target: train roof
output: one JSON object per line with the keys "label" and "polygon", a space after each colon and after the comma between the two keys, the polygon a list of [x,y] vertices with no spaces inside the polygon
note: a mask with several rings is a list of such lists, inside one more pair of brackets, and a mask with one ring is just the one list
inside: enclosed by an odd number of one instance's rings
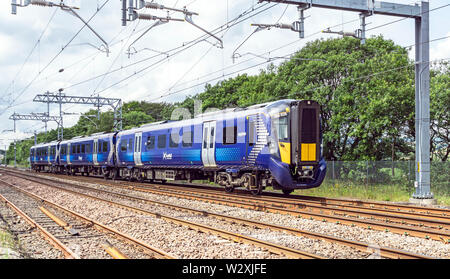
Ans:
{"label": "train roof", "polygon": [[255,113],[262,112],[268,113],[272,107],[277,107],[281,105],[287,105],[296,100],[292,99],[285,99],[276,101],[270,102],[262,104],[253,105],[246,108],[229,108],[222,110],[212,111],[197,115],[193,118],[184,120],[180,120],[176,121],[172,120],[166,121],[162,121],[151,123],[145,124],[139,127],[126,130],[119,132],[119,135],[124,135],[133,134],[137,132],[146,131],[165,129],[169,129],[182,126],[186,126],[201,123],[206,121],[219,120],[223,120],[237,117],[244,116]]}
{"label": "train roof", "polygon": [[30,148],[36,148],[45,147],[53,145],[55,145],[59,142],[57,141],[51,141],[53,142],[44,143],[40,143],[36,145],[34,145]]}
{"label": "train roof", "polygon": [[109,133],[102,132],[100,133],[95,133],[91,135],[87,136],[78,136],[67,140],[61,141],[61,144],[73,143],[77,142],[86,141],[97,139],[109,138],[115,134],[115,132]]}

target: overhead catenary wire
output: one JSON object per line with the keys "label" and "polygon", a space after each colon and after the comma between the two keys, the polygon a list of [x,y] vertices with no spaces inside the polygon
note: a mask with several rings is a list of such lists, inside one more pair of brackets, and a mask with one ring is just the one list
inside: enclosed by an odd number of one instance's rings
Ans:
{"label": "overhead catenary wire", "polygon": [[[198,84],[194,86],[190,86],[181,90],[178,90],[169,94],[164,95],[159,97],[155,99],[151,99],[151,101],[158,100],[165,97],[187,90],[205,83],[219,79],[221,77],[218,77],[211,80],[206,81],[202,83]],[[292,42],[282,46],[274,50],[260,54],[262,55],[267,54],[274,51],[285,47],[297,42],[301,40],[302,39],[299,39]],[[440,6],[428,11],[429,12],[441,9],[450,6],[450,4],[446,5],[444,5]],[[434,39],[427,42],[423,42],[420,44],[441,40],[449,37],[447,36],[439,38],[435,39]],[[369,29],[372,30],[386,26],[384,25],[379,25],[379,26]],[[352,20],[348,22],[342,23],[343,24],[342,25],[356,21],[359,21],[359,19],[355,20]],[[310,37],[319,33],[321,32],[316,32],[306,37]],[[333,28],[337,26],[340,26],[341,24],[338,24],[334,26],[330,26],[329,28]],[[255,59],[255,57],[251,58],[243,62],[249,61]],[[212,73],[211,74],[221,71],[223,71],[223,68],[218,71],[216,71]],[[399,21],[397,20],[396,20],[390,23],[395,23]],[[233,67],[233,65],[226,67],[229,68]],[[415,16],[423,14],[423,12],[418,14]],[[258,64],[254,66],[255,67],[261,65],[259,64]],[[208,76],[211,75],[209,74],[208,74],[202,77]],[[189,82],[196,80],[198,80],[198,78],[190,81]],[[246,70],[249,68],[246,68],[240,71]],[[410,46],[406,46],[409,47],[413,46],[416,44],[414,44]],[[241,72],[239,71],[235,71],[234,73]],[[268,61],[266,63],[270,62],[272,61]],[[230,75],[225,75],[228,76]],[[149,96],[148,94],[147,97]]]}
{"label": "overhead catenary wire", "polygon": [[38,39],[24,61],[19,70],[16,74],[13,79],[4,92],[7,92],[16,79],[22,71],[29,59],[32,55],[36,48],[40,43],[43,36],[47,30],[50,24],[54,18],[58,10],[59,9],[55,9],[55,10],[47,23],[45,27],[41,33]]}
{"label": "overhead catenary wire", "polygon": [[[69,86],[64,89],[68,89],[85,83],[97,78],[101,77],[106,74],[110,74],[141,63],[162,55],[163,54],[157,54],[119,68],[114,69],[98,76],[90,78]],[[179,50],[169,55],[171,57],[184,51],[203,41],[204,41],[204,37],[208,37],[207,33],[206,35],[201,36],[198,38],[186,43],[181,46],[172,49],[165,52],[169,53],[172,51]],[[127,80],[135,75],[144,71],[153,66],[157,65],[169,57],[166,57],[162,59],[137,71],[123,79],[119,81],[114,83],[106,88],[96,93],[103,92],[116,85],[121,83],[126,80]],[[216,31],[211,31],[215,34],[222,32],[243,21],[249,18],[248,16],[247,18],[240,20],[242,21],[235,22],[225,29],[223,29],[225,25],[223,25],[215,29]],[[267,10],[277,5],[277,3],[257,13],[258,14]],[[241,15],[230,21],[235,21],[240,18],[242,14]]]}
{"label": "overhead catenary wire", "polygon": [[57,58],[78,35],[84,28],[98,13],[110,0],[105,0],[105,1],[101,6],[86,22],[78,31],[60,51],[47,63],[45,67],[42,68],[39,72],[25,87],[18,95],[13,101],[13,102],[4,109],[0,114],[1,115],[2,115],[15,103],[17,99],[19,99],[40,75],[43,72],[54,62]]}

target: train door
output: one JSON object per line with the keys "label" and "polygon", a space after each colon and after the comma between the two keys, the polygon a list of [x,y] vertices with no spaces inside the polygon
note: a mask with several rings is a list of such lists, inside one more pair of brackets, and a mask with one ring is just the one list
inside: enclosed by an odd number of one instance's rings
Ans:
{"label": "train door", "polygon": [[257,139],[257,116],[255,115],[249,115],[247,118],[247,129],[246,136],[247,134],[246,146],[247,164],[254,164],[259,153],[257,149],[255,146]]}
{"label": "train door", "polygon": [[142,164],[141,156],[142,138],[142,132],[139,132],[135,134],[135,138],[134,155],[134,161],[136,165],[141,166]]}
{"label": "train door", "polygon": [[98,165],[99,164],[98,161],[98,139],[94,139],[93,142],[93,161],[94,165]]}
{"label": "train door", "polygon": [[67,145],[66,156],[66,160],[69,165],[71,164],[70,156],[71,152],[71,143],[68,143]]}
{"label": "train door", "polygon": [[216,123],[215,121],[211,121],[209,122],[204,122],[203,125],[203,134],[202,153],[202,157],[203,165],[206,167],[214,167],[216,166],[215,157],[215,149],[216,127]]}

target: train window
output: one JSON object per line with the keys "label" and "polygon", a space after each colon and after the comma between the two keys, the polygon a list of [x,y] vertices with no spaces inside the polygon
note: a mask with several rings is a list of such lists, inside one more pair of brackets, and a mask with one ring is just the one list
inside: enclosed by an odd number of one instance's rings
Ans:
{"label": "train window", "polygon": [[121,141],[121,151],[124,152],[127,150],[127,141],[123,141],[122,143]]}
{"label": "train window", "polygon": [[86,144],[86,145],[85,149],[87,154],[91,153],[91,145],[90,144]]}
{"label": "train window", "polygon": [[165,134],[163,135],[159,135],[158,138],[158,148],[165,148],[166,146],[166,136]]}
{"label": "train window", "polygon": [[131,137],[129,140],[128,150],[131,151],[133,150],[133,140]]}
{"label": "train window", "polygon": [[104,141],[103,144],[103,152],[107,152],[108,150],[108,142]]}
{"label": "train window", "polygon": [[229,126],[223,128],[223,144],[236,144],[237,140],[237,126]]}
{"label": "train window", "polygon": [[203,147],[204,149],[207,148],[207,133],[208,129],[206,127],[204,130],[203,136],[204,134]]}
{"label": "train window", "polygon": [[86,150],[85,149],[85,145],[83,145],[85,144],[81,145],[81,153],[83,153],[84,154]]}
{"label": "train window", "polygon": [[191,147],[193,144],[193,132],[191,131],[187,131],[189,132],[184,132],[182,138],[182,146],[185,147]]}
{"label": "train window", "polygon": [[288,130],[288,120],[287,116],[281,116],[283,117],[275,118],[274,120],[274,124],[277,134],[279,142],[280,141],[289,141]]}
{"label": "train window", "polygon": [[154,148],[155,146],[155,136],[148,136],[147,139],[146,149],[149,150]]}
{"label": "train window", "polygon": [[210,148],[213,148],[214,141],[214,137],[215,127],[211,127],[211,131],[210,144]]}
{"label": "train window", "polygon": [[74,144],[72,147],[72,154],[76,154],[76,147]]}
{"label": "train window", "polygon": [[304,143],[314,143],[316,142],[317,126],[317,122],[316,109],[314,109],[304,108],[302,112],[302,122],[301,141]]}
{"label": "train window", "polygon": [[180,140],[180,136],[178,131],[174,132],[173,131],[170,135],[169,144],[170,147],[174,148],[178,147]]}
{"label": "train window", "polygon": [[80,145],[77,145],[77,153],[80,154],[81,153],[81,149]]}
{"label": "train window", "polygon": [[249,121],[248,134],[249,135],[248,138],[249,146],[253,146],[256,142],[256,122],[251,120]]}

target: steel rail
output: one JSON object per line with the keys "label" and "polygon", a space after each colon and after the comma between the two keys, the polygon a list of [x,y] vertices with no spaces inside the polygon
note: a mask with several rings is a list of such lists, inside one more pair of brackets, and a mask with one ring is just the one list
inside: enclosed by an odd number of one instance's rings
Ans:
{"label": "steel rail", "polygon": [[[120,203],[108,200],[82,193],[64,188],[59,186],[51,185],[50,183],[39,181],[35,179],[27,177],[28,178],[22,178],[31,181],[74,194],[106,203],[142,214],[153,216],[165,220],[169,222],[187,227],[187,228],[206,233],[211,233],[225,239],[240,243],[245,243],[266,249],[271,252],[292,258],[307,259],[324,259],[324,257],[310,253],[287,247],[286,247],[269,242],[236,233],[230,232],[205,225],[192,222],[169,216],[157,213]],[[84,187],[82,186],[66,183],[62,183],[72,187]],[[53,183],[60,183],[62,182],[57,182],[53,181]],[[12,185],[10,186],[18,188]],[[20,190],[24,191],[26,190],[20,189]]]}
{"label": "steel rail", "polygon": [[[164,185],[152,183],[148,185],[155,185],[159,187],[172,187],[188,189],[197,191],[202,190],[214,192],[217,192],[226,196],[233,196],[237,194],[255,199],[269,199],[273,198],[277,201],[282,201],[288,204],[294,204],[299,201],[320,204],[324,206],[328,205],[332,206],[349,207],[373,210],[380,210],[380,212],[388,212],[394,214],[404,214],[412,216],[419,216],[424,218],[428,218],[446,220],[450,217],[450,209],[412,205],[396,204],[379,201],[367,201],[345,198],[331,198],[315,196],[294,195],[286,196],[286,195],[269,191],[263,192],[262,196],[254,196],[249,194],[247,190],[239,189],[235,189],[235,193],[224,193],[222,187],[193,183],[183,183],[167,182]],[[58,175],[50,173],[41,173],[41,175],[53,177],[57,177]],[[89,176],[92,178],[103,179],[103,177]],[[22,172],[29,172],[29,170],[19,171]],[[12,168],[6,168],[9,170]]]}
{"label": "steel rail", "polygon": [[[381,212],[386,212],[418,216],[429,218],[441,219],[450,217],[450,209],[412,205],[396,204],[379,201],[366,201],[354,199],[342,198],[331,198],[315,196],[294,195],[286,196],[286,195],[269,191],[263,192],[262,196],[255,196],[248,193],[248,190],[239,189],[235,189],[235,193],[224,193],[223,187],[212,186],[208,185],[192,183],[183,183],[167,182],[164,185],[152,183],[148,185],[156,185],[160,187],[167,187],[182,188],[195,189],[199,191],[203,190],[213,192],[217,192],[226,196],[234,196],[236,193],[243,196],[250,197],[253,199],[274,199],[274,201],[282,201],[290,204],[294,204],[299,201],[324,205],[359,208],[363,209],[378,210]],[[45,173],[41,173],[44,175],[52,176],[55,174]],[[93,178],[102,179],[104,177],[89,176]]]}
{"label": "steel rail", "polygon": [[5,197],[1,194],[0,195],[0,199],[11,208],[28,223],[33,227],[37,229],[42,236],[50,243],[63,253],[65,258],[70,259],[79,259],[79,256],[78,256],[60,241],[53,235],[35,221],[30,217],[22,211],[15,205]]}
{"label": "steel rail", "polygon": [[[419,216],[412,213],[404,212],[396,212],[370,209],[364,207],[336,205],[330,206],[326,204],[321,204],[317,202],[285,202],[278,200],[274,200],[257,197],[250,200],[256,204],[261,204],[264,206],[270,206],[295,210],[310,210],[310,212],[316,212],[330,214],[332,213],[337,215],[373,218],[390,222],[420,226],[425,226],[436,229],[445,229],[450,230],[450,217],[436,216],[437,217],[419,215]],[[175,189],[167,188],[163,185],[154,185],[158,190],[176,192],[188,195],[197,194],[203,196],[217,197],[221,199],[239,201],[248,201],[247,197],[244,197],[236,195],[225,195],[215,192],[203,192],[191,191],[183,189]],[[138,189],[143,190],[148,189],[147,187],[137,186],[132,186]]]}
{"label": "steel rail", "polygon": [[[357,249],[363,252],[367,252],[370,244],[362,242],[340,238],[329,235],[312,232],[288,227],[278,225],[259,222],[251,220],[210,212],[208,211],[195,209],[147,199],[99,189],[92,188],[87,186],[74,185],[74,187],[106,194],[110,195],[114,195],[121,198],[129,199],[165,207],[176,210],[193,213],[198,215],[209,216],[232,223],[237,223],[264,228],[270,229],[274,231],[286,232],[295,235],[328,241],[332,243],[336,243]],[[409,252],[402,250],[385,247],[379,247],[381,256],[394,259],[433,259],[430,257]]]}
{"label": "steel rail", "polygon": [[[437,230],[422,228],[419,222],[419,227],[406,226],[387,223],[391,221],[388,216],[384,223],[365,219],[357,219],[335,214],[336,209],[328,209],[329,214],[323,214],[324,210],[321,212],[303,211],[288,209],[277,206],[258,204],[253,204],[250,200],[242,201],[236,201],[228,200],[224,197],[218,198],[209,198],[191,194],[180,194],[148,188],[149,187],[133,187],[134,190],[148,192],[156,194],[163,194],[174,197],[200,200],[207,202],[211,202],[225,205],[275,213],[288,214],[299,217],[307,217],[312,220],[319,220],[325,222],[337,222],[335,223],[354,226],[357,225],[364,228],[395,233],[405,235],[409,235],[428,239],[432,239],[449,243],[450,241],[450,232],[443,230]],[[127,187],[122,185],[122,186],[116,184],[113,186]]]}
{"label": "steel rail", "polygon": [[[375,221],[367,219],[358,219],[335,214],[335,209],[329,209],[330,214],[323,214],[324,210],[318,213],[314,212],[294,210],[276,206],[259,204],[254,204],[251,200],[243,201],[235,201],[229,200],[224,197],[219,198],[207,197],[202,197],[201,195],[189,194],[181,194],[175,193],[143,187],[128,186],[128,188],[132,187],[133,190],[157,194],[162,194],[169,196],[180,198],[196,200],[249,209],[274,213],[287,214],[302,218],[306,217],[312,220],[317,220],[325,222],[333,222],[346,225],[363,227],[363,228],[400,234],[441,241],[445,243],[450,243],[450,232],[445,230],[437,230],[424,228],[419,225],[415,227],[411,226],[398,225],[389,223],[390,221],[389,217],[383,222]],[[127,187],[125,186],[116,184],[112,186]]]}
{"label": "steel rail", "polygon": [[16,186],[4,181],[0,181],[0,182],[25,194],[44,203],[59,209],[87,222],[92,224],[97,227],[114,234],[148,250],[149,250],[154,254],[156,258],[165,259],[174,259],[175,257],[159,249],[152,247],[146,243],[132,237],[128,235],[106,225],[100,223],[96,221],[78,213],[64,207],[50,201],[40,196],[20,188]]}
{"label": "steel rail", "polygon": [[[323,240],[343,245],[354,248],[363,252],[367,252],[370,244],[362,242],[340,238],[329,235],[312,232],[278,225],[264,223],[246,219],[215,213],[171,204],[133,196],[108,191],[79,185],[70,185],[74,187],[117,196],[122,198],[131,199],[141,202],[162,206],[181,211],[189,212],[200,215],[212,217],[234,223],[239,223],[254,226],[261,228],[267,228],[276,231],[286,232],[295,235],[307,237],[315,239]],[[381,256],[388,258],[399,259],[399,258],[406,259],[418,259],[420,258],[425,259],[430,257],[409,252],[397,249],[394,249],[386,247],[379,247]]]}
{"label": "steel rail", "polygon": [[438,214],[418,212],[411,209],[407,211],[405,210],[401,210],[395,205],[389,204],[393,207],[391,209],[387,206],[382,208],[370,202],[367,202],[355,200],[353,202],[345,203],[328,202],[322,198],[309,197],[312,199],[294,199],[286,197],[273,197],[269,195],[251,196],[248,193],[246,195],[230,193],[223,194],[223,189],[220,188],[220,192],[216,189],[198,189],[194,188],[194,192],[192,188],[168,185],[161,185],[153,183],[149,185],[162,189],[164,188],[179,191],[185,191],[207,194],[219,194],[226,197],[234,198],[232,197],[242,198],[250,196],[253,200],[264,203],[277,203],[284,207],[291,208],[295,208],[304,204],[346,208],[370,212],[369,211],[389,214],[398,215],[403,215],[413,217],[418,217],[426,219],[439,220],[450,223],[450,210],[446,213]]}

